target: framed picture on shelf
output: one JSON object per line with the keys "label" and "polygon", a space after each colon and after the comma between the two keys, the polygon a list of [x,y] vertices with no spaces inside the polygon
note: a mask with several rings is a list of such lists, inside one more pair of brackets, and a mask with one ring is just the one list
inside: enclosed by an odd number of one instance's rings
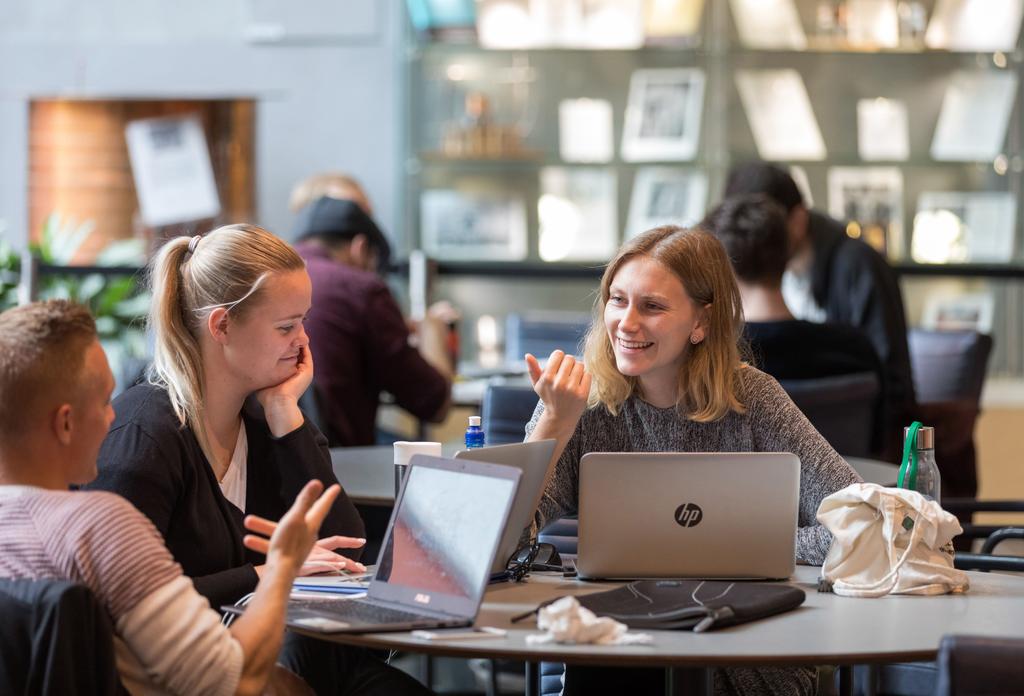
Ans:
{"label": "framed picture on shelf", "polygon": [[521,197],[495,192],[435,189],[422,191],[420,202],[420,218],[421,246],[428,255],[441,260],[486,261],[521,261],[527,256],[527,227],[525,203]]}
{"label": "framed picture on shelf", "polygon": [[921,263],[1004,263],[1013,256],[1017,206],[1014,194],[1007,192],[969,192],[925,191],[919,196],[911,242],[911,255],[914,261]]}
{"label": "framed picture on shelf", "polygon": [[971,330],[987,334],[991,334],[994,309],[994,299],[991,293],[981,292],[955,295],[938,295],[929,297],[924,309],[921,322],[923,329],[944,331]]}
{"label": "framed picture on shelf", "polygon": [[616,176],[612,169],[597,167],[544,167],[540,174],[540,198],[538,202],[539,236],[539,255],[546,262],[571,261],[608,261],[618,247]]}
{"label": "framed picture on shelf", "polygon": [[692,169],[665,167],[646,167],[638,170],[634,181],[625,236],[630,238],[655,227],[667,224],[686,226],[697,224],[705,213],[708,186],[706,177],[702,172]]}
{"label": "framed picture on shelf", "polygon": [[902,255],[903,187],[903,175],[898,167],[832,167],[828,172],[829,211],[832,216],[847,223],[847,233],[860,238],[885,256],[896,259]]}
{"label": "framed picture on shelf", "polygon": [[622,158],[627,161],[690,161],[696,156],[699,142],[705,80],[704,72],[696,68],[647,69],[635,71],[631,78],[622,139]]}

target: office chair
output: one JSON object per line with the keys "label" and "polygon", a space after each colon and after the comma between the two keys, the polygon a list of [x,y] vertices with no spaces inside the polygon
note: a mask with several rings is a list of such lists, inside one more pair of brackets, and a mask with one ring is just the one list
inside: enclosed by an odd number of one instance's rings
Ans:
{"label": "office chair", "polygon": [[[936,457],[943,479],[943,492],[950,497],[974,497],[977,492],[976,455],[974,440],[975,423],[980,412],[980,401],[988,361],[993,345],[992,337],[972,331],[938,331],[911,329],[908,333],[908,343],[918,408],[915,418],[936,428]],[[962,522],[971,522],[968,515]]]}
{"label": "office chair", "polygon": [[821,378],[800,380],[780,380],[780,384],[790,397],[811,423],[840,454],[858,457],[870,457],[873,453],[873,446],[880,426],[878,402],[880,391],[878,376],[869,372]]}
{"label": "office chair", "polygon": [[506,363],[515,364],[522,362],[526,353],[530,353],[542,360],[555,350],[559,349],[571,354],[581,354],[583,339],[591,323],[590,314],[577,312],[531,311],[529,312],[509,314],[506,319],[505,351]]}
{"label": "office chair", "polygon": [[116,695],[127,694],[121,683],[115,664],[112,627],[109,616],[87,587],[73,582],[60,580],[0,579],[0,674],[0,693],[29,696],[74,696],[80,694]]}
{"label": "office chair", "polygon": [[521,442],[525,439],[525,427],[531,418],[539,400],[532,387],[524,385],[501,385],[495,384],[487,386],[481,407],[482,425],[488,445],[494,445]]}
{"label": "office chair", "polygon": [[993,345],[992,337],[972,331],[937,331],[915,328],[908,331],[908,341],[916,395],[920,403],[967,400],[977,404],[980,400],[988,361]]}
{"label": "office chair", "polygon": [[981,696],[1012,693],[1024,686],[1024,638],[988,638],[975,636],[947,635],[941,640],[937,662],[938,675],[934,696]]}

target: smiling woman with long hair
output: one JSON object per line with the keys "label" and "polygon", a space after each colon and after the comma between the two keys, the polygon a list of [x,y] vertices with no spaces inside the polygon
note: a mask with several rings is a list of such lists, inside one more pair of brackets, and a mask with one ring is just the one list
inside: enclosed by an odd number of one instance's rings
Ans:
{"label": "smiling woman with long hair", "polygon": [[[582,362],[557,350],[543,369],[534,356],[526,356],[534,388],[541,400],[527,428],[528,440],[555,438],[557,463],[536,515],[537,528],[578,509],[579,460],[588,452],[793,452],[801,461],[800,498],[796,544],[798,561],[821,564],[832,539],[814,516],[822,498],[860,479],[805,418],[774,379],[741,361],[742,305],[730,262],[718,239],[706,231],[664,225],[627,242],[605,269]],[[715,671],[715,693],[811,694],[814,688],[813,669],[731,669]],[[566,671],[565,694],[585,693],[617,683],[635,693],[660,693],[664,676],[659,671],[571,668]]]}
{"label": "smiling woman with long hair", "polygon": [[[265,559],[244,547],[243,515],[252,514],[275,521],[288,510],[288,504],[311,478],[329,485],[336,483],[325,438],[300,410],[297,401],[313,380],[313,359],[302,323],[311,304],[311,284],[303,261],[293,248],[269,232],[253,225],[230,225],[201,236],[175,238],[166,243],[154,260],[151,271],[153,298],[149,322],[155,338],[155,357],[148,383],[130,388],[115,401],[117,417],[103,445],[98,462],[99,476],[91,486],[123,495],[153,521],[177,562],[215,609],[236,602],[254,590]],[[419,693],[415,682],[361,651],[334,647],[289,634],[280,661],[302,675],[320,693]],[[321,526],[321,536],[299,573],[366,569],[356,560],[364,542],[365,525],[343,490]]]}

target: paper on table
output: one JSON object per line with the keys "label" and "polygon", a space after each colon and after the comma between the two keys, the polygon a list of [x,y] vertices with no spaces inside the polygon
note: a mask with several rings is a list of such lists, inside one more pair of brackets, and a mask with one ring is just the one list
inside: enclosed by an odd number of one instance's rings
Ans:
{"label": "paper on table", "polygon": [[955,51],[981,52],[996,51],[1013,51],[1017,43],[1024,7],[1022,0],[938,0],[925,35],[927,47]]}
{"label": "paper on table", "polygon": [[806,48],[807,41],[793,0],[730,0],[734,20],[742,43],[750,48],[769,49],[791,49],[802,50]]}
{"label": "paper on table", "polygon": [[756,145],[761,158],[767,160],[824,160],[827,153],[803,80],[799,73],[791,69],[775,70],[738,70],[736,74],[737,87],[754,136]]}
{"label": "paper on table", "polygon": [[1007,126],[1017,91],[1018,79],[1016,74],[1011,72],[998,72],[956,71],[951,77],[945,93],[931,147],[931,154],[934,159],[945,161],[991,161],[1001,152],[1006,135]]}
{"label": "paper on table", "polygon": [[561,159],[567,162],[609,162],[613,157],[614,150],[612,105],[609,101],[601,99],[578,98],[562,100],[559,105],[559,144]]}
{"label": "paper on table", "polygon": [[902,101],[878,97],[874,99],[862,99],[857,102],[858,132],[858,148],[861,159],[869,161],[886,160],[906,160],[909,156],[908,120],[906,104]]}

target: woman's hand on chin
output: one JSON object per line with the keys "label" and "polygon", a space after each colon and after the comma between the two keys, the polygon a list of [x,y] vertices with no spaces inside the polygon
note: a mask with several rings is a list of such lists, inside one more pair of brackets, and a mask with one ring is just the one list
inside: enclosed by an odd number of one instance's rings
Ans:
{"label": "woman's hand on chin", "polygon": [[263,408],[268,425],[274,437],[281,437],[301,427],[304,421],[303,415],[298,406],[298,400],[310,385],[313,377],[313,359],[308,345],[300,348],[296,364],[296,370],[291,376],[280,383],[257,391],[255,396]]}
{"label": "woman's hand on chin", "polygon": [[569,429],[574,429],[586,406],[591,386],[591,375],[586,371],[584,363],[557,349],[550,356],[546,367],[542,369],[537,358],[529,354],[525,356],[534,390],[545,404],[545,410],[542,417]]}

